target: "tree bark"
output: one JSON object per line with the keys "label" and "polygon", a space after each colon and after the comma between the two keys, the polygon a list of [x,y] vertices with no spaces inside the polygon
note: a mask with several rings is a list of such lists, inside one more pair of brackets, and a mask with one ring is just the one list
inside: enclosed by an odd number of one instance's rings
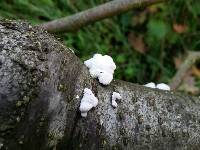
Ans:
{"label": "tree bark", "polygon": [[[70,49],[66,48],[62,44],[49,34],[36,27],[32,27],[27,23],[11,21],[0,21],[0,149],[15,150],[38,150],[55,149],[59,150],[74,149],[83,149],[87,150],[102,149],[127,149],[174,150],[199,149],[200,145],[200,102],[198,97],[193,97],[177,93],[152,89],[139,85],[117,80],[114,80],[110,85],[106,86],[99,84],[97,80],[90,77],[88,70]],[[83,88],[90,88],[99,100],[98,106],[90,111],[86,118],[82,118],[78,109],[83,93]],[[111,95],[113,91],[119,92],[123,98],[115,110],[111,105]]]}

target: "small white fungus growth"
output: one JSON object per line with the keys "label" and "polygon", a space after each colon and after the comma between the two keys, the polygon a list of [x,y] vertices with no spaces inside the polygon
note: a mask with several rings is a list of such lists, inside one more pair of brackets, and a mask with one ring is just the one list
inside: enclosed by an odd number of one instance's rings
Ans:
{"label": "small white fungus growth", "polygon": [[153,88],[157,88],[162,90],[166,90],[170,91],[170,87],[166,84],[162,83],[155,85],[155,83],[151,82],[150,83],[143,85],[146,87]]}
{"label": "small white fungus growth", "polygon": [[113,60],[110,56],[106,55],[102,56],[101,54],[96,54],[90,59],[85,61],[84,63],[89,69],[90,75],[94,78],[98,78],[100,83],[104,84],[105,85],[109,85],[113,78],[114,71],[116,68],[116,66]]}
{"label": "small white fungus growth", "polygon": [[103,120],[101,118],[100,120],[100,124],[102,127],[103,123]]}
{"label": "small white fungus growth", "polygon": [[82,100],[81,98],[81,103],[79,109],[81,111],[81,115],[82,117],[86,117],[87,116],[87,112],[92,108],[97,106],[98,102],[98,100],[94,95],[90,89],[86,88],[84,90],[84,94]]}
{"label": "small white fungus growth", "polygon": [[156,88],[156,87],[155,83],[151,82],[144,85],[146,87],[152,88]]}
{"label": "small white fungus growth", "polygon": [[117,100],[118,100],[122,99],[121,95],[119,93],[115,92],[113,92],[112,97],[112,105],[115,109],[118,105],[116,101]]}
{"label": "small white fungus growth", "polygon": [[163,90],[167,90],[170,91],[170,87],[166,84],[162,83],[158,84],[157,84],[156,88]]}
{"label": "small white fungus growth", "polygon": [[79,99],[79,95],[76,95],[76,99]]}
{"label": "small white fungus growth", "polygon": [[3,143],[0,143],[0,150],[3,146]]}

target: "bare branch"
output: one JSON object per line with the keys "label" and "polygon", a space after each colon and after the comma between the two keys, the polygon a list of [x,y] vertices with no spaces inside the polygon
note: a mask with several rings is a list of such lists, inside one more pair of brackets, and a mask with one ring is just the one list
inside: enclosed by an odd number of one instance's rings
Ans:
{"label": "bare branch", "polygon": [[57,32],[70,31],[74,31],[82,27],[100,20],[117,15],[125,12],[137,7],[146,6],[164,1],[167,1],[165,0],[114,0],[110,2],[108,2],[106,3],[90,9],[83,11],[79,13],[52,21],[39,25],[41,27],[50,32],[56,33]]}
{"label": "bare branch", "polygon": [[176,89],[177,89],[185,75],[186,75],[186,73],[192,66],[196,61],[200,59],[200,52],[189,52],[189,53],[183,64],[182,64],[177,72],[171,81],[170,84],[171,89],[175,90]]}

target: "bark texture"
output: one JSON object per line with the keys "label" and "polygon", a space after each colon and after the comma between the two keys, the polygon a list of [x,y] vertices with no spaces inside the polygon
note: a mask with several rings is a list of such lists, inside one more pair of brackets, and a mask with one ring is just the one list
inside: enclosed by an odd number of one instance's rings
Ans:
{"label": "bark texture", "polygon": [[[200,145],[200,102],[198,97],[192,97],[176,93],[147,88],[142,86],[122,81],[115,80],[108,86],[104,86],[98,83],[97,79],[92,79],[89,74],[87,69],[73,53],[70,49],[64,47],[62,44],[49,34],[37,28],[33,28],[27,23],[11,21],[0,21],[0,149],[15,150],[42,150],[51,149],[55,150],[78,149],[92,150],[105,149],[155,150],[192,150],[199,149]],[[93,90],[99,101],[98,107],[89,112],[87,118],[82,118],[78,109],[82,95],[83,89],[87,87]],[[123,98],[115,110],[111,105],[111,96],[113,91],[119,92]]]}

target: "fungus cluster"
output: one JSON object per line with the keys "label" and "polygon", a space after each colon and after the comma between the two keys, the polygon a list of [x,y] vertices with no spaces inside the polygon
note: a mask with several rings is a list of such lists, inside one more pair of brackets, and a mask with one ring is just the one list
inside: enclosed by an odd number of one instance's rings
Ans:
{"label": "fungus cluster", "polygon": [[[90,59],[85,61],[84,64],[88,67],[90,74],[93,78],[98,78],[99,82],[104,85],[106,85],[110,84],[113,78],[114,71],[116,68],[116,66],[113,60],[110,56],[106,55],[96,54]],[[98,100],[89,88],[85,88],[83,98],[81,99],[81,103],[79,108],[82,117],[86,117],[87,116],[87,112],[98,105]],[[151,82],[150,83],[143,85],[150,88],[155,88],[163,90],[170,90],[170,88],[167,84],[161,83],[156,85],[155,83]],[[112,99],[111,104],[115,109],[118,105],[116,101],[122,99],[121,95],[119,93],[115,92],[112,93]],[[77,94],[76,99],[80,98],[79,97]]]}
{"label": "fungus cluster", "polygon": [[[89,69],[90,75],[94,78],[98,78],[99,82],[104,85],[109,85],[113,78],[114,71],[116,68],[116,66],[113,60],[110,56],[106,55],[96,54],[90,59],[85,61],[84,63]],[[85,88],[83,98],[81,99],[81,103],[79,109],[81,111],[81,115],[82,117],[86,117],[87,116],[87,112],[92,108],[97,106],[98,102],[98,100],[89,88]],[[112,103],[113,107],[117,107],[116,99],[121,99],[121,97],[119,93],[113,92],[116,93],[112,95]]]}
{"label": "fungus cluster", "polygon": [[114,71],[116,68],[116,66],[113,60],[110,56],[106,55],[96,54],[90,59],[85,61],[84,63],[89,69],[90,75],[94,78],[98,78],[99,82],[103,84],[104,85],[109,85],[113,78]]}
{"label": "fungus cluster", "polygon": [[151,82],[150,83],[143,85],[146,87],[153,88],[157,88],[158,89],[170,91],[170,87],[166,84],[162,83],[156,85],[155,83]]}

